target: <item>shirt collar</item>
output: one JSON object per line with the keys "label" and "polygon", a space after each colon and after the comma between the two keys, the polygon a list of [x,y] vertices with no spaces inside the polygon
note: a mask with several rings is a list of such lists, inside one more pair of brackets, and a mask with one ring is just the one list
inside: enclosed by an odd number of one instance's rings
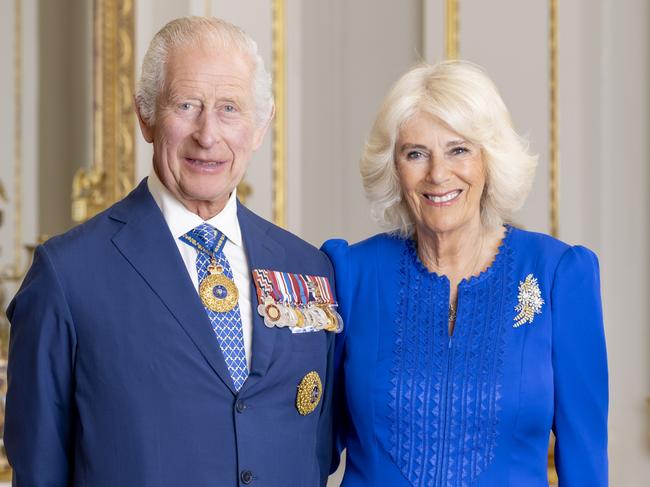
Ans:
{"label": "shirt collar", "polygon": [[[161,211],[174,239],[178,238],[204,222],[202,218],[190,211],[179,201],[173,195],[161,182],[154,170],[152,170],[147,181],[148,188]],[[215,216],[205,221],[222,232],[230,242],[241,247],[242,243],[241,231],[237,215],[236,187],[232,192],[225,207]]]}

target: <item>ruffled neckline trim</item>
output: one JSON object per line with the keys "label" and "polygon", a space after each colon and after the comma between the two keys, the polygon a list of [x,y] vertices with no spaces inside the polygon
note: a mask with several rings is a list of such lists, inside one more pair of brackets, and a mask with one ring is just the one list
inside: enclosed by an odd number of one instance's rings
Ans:
{"label": "ruffled neckline trim", "polygon": [[[505,233],[498,248],[497,252],[491,264],[478,274],[462,280],[459,284],[459,288],[465,286],[471,286],[479,283],[487,279],[493,274],[494,270],[500,267],[510,245],[510,240],[513,228],[511,225],[505,224]],[[408,252],[412,263],[420,273],[433,279],[440,281],[448,281],[447,275],[441,275],[434,271],[430,271],[423,263],[419,257],[417,250],[417,242],[412,238],[407,241]]]}

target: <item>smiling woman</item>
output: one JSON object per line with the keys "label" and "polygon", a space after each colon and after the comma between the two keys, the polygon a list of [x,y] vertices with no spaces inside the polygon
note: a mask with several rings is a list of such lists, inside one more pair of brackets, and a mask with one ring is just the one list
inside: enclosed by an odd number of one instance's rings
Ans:
{"label": "smiling woman", "polygon": [[337,340],[338,446],[347,448],[347,466],[343,483],[344,487],[433,485],[440,486],[548,485],[546,467],[549,432],[552,428],[557,438],[557,462],[560,484],[603,486],[607,484],[607,370],[596,255],[582,246],[573,247],[545,235],[523,231],[510,225],[512,213],[522,205],[532,184],[536,160],[511,125],[510,116],[494,84],[480,67],[466,62],[457,61],[413,67],[395,85],[386,98],[370,134],[361,163],[363,183],[377,219],[390,231],[351,246],[342,240],[329,240],[323,247],[334,263],[340,310],[347,327]]}
{"label": "smiling woman", "polygon": [[421,234],[429,230],[441,234],[452,231],[462,226],[476,224],[480,222],[480,203],[485,185],[485,168],[479,146],[468,141],[428,113],[418,112],[402,125],[396,144],[396,163],[399,180],[406,201],[418,228],[416,233]]}

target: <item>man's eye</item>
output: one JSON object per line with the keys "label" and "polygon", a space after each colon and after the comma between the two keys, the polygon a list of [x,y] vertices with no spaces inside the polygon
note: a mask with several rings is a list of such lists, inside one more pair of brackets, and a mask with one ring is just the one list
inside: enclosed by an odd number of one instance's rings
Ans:
{"label": "man's eye", "polygon": [[224,106],[224,111],[229,112],[236,112],[236,110],[235,106],[231,104],[228,104]]}
{"label": "man's eye", "polygon": [[186,111],[190,110],[192,108],[192,104],[187,102],[179,104],[179,107],[181,110]]}

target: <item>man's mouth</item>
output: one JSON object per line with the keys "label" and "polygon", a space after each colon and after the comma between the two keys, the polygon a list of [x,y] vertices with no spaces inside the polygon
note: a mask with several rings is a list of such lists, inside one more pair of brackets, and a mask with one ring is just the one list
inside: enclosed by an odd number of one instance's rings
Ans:
{"label": "man's mouth", "polygon": [[191,164],[197,166],[210,168],[211,167],[216,167],[220,165],[225,164],[225,161],[219,161],[205,160],[199,159],[185,158],[186,161]]}

